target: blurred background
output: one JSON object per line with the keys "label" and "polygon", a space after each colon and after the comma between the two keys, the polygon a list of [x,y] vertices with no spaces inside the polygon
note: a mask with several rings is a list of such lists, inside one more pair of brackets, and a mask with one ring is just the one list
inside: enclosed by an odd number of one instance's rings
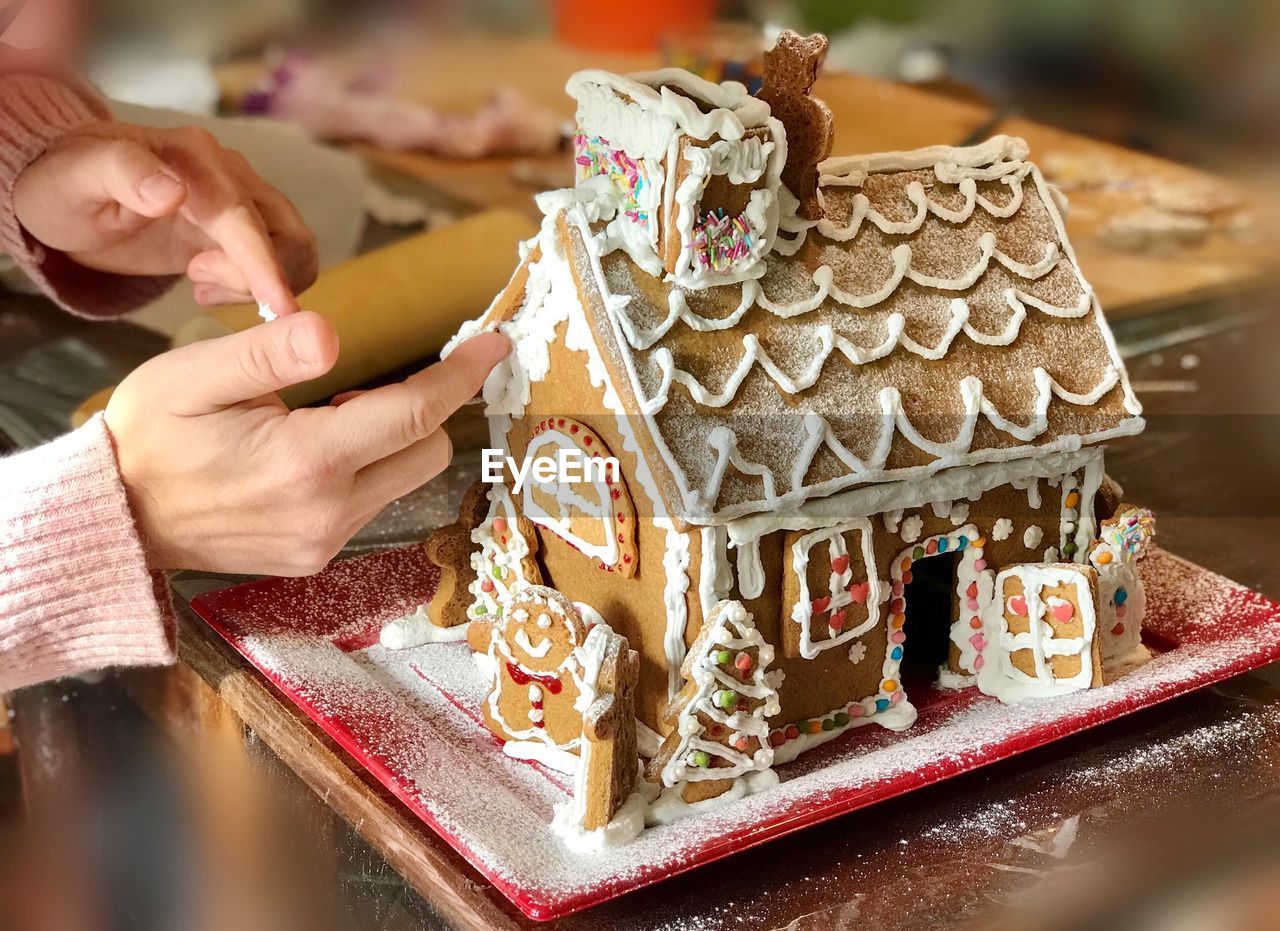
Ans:
{"label": "blurred background", "polygon": [[[1147,436],[1107,457],[1130,499],[1156,508],[1166,547],[1272,596],[1280,597],[1280,527],[1275,209],[1280,147],[1280,4],[1242,1],[1094,0],[546,0],[97,0],[81,35],[84,70],[126,119],[158,125],[205,124],[294,200],[319,237],[324,275],[303,304],[336,317],[346,346],[338,375],[289,398],[305,404],[418,367],[502,286],[536,220],[534,194],[570,183],[568,74],[585,66],[627,71],[674,64],[713,78],[759,83],[761,53],[783,27],[829,35],[831,52],[816,91],[837,115],[835,155],[979,141],[1000,131],[1027,137],[1035,160],[1071,200],[1068,228],[1086,274],[1097,289],[1152,425]],[[1280,928],[1280,675],[1267,669],[933,789],[838,821],[565,922],[571,928]],[[402,880],[386,855],[307,786],[317,783],[223,701],[230,667],[186,656],[179,672],[122,675],[35,688],[0,701],[0,928],[224,929],[443,928],[452,922]],[[46,441],[86,418],[136,364],[171,345],[252,325],[251,307],[201,313],[183,287],[124,322],[90,325],[55,311],[0,261],[0,453]],[[352,544],[351,552],[415,542],[446,518],[452,483],[395,504]],[[174,580],[179,602],[230,580],[184,575]],[[460,470],[480,433],[460,421]]]}

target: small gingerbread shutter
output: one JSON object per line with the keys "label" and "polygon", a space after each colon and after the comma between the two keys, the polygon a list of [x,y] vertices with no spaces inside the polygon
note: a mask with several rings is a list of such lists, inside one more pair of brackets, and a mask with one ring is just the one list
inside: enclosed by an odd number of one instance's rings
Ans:
{"label": "small gingerbread shutter", "polygon": [[788,532],[785,539],[782,633],[782,652],[786,657],[812,659],[824,651],[847,643],[863,635],[877,623],[884,585],[876,574],[871,525],[865,518],[821,530]]}
{"label": "small gingerbread shutter", "polygon": [[1097,635],[1098,595],[1096,572],[1091,568],[1065,564],[1030,564],[1007,567],[995,577],[994,596],[983,615],[986,638],[985,664],[979,673],[978,688],[1007,702],[1016,702],[1024,698],[1054,696],[1085,689],[1101,684],[1101,665]]}

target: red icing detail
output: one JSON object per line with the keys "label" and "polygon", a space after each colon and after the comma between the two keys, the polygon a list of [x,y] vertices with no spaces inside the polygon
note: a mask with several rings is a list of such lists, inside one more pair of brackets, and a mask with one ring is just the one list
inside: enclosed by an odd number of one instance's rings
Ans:
{"label": "red icing detail", "polygon": [[913,577],[912,573],[908,570],[903,572],[901,578],[904,585],[908,584],[912,581]]}
{"label": "red icing detail", "polygon": [[614,500],[620,499],[621,493],[620,489],[614,488],[611,493],[612,497]]}
{"label": "red icing detail", "polygon": [[849,569],[849,558],[848,554],[842,554],[832,559],[831,563],[832,571],[837,574],[842,574]]}
{"label": "red icing detail", "polygon": [[971,618],[970,623],[971,628],[976,629],[980,629],[982,626],[982,621],[980,617],[976,616]]}
{"label": "red icing detail", "polygon": [[966,590],[966,596],[969,598],[976,598],[978,594],[978,587],[976,581],[971,583]]}
{"label": "red icing detail", "polygon": [[559,418],[558,421],[558,426],[563,427],[565,424],[565,419],[563,418]]}
{"label": "red icing detail", "polygon": [[734,742],[734,746],[740,751],[745,751],[749,744],[749,738],[744,735],[740,735]]}
{"label": "red icing detail", "polygon": [[558,676],[531,673],[508,661],[506,667],[508,674],[514,683],[518,685],[527,685],[533,682],[537,682],[553,695],[558,695],[562,689],[562,684]]}
{"label": "red icing detail", "polygon": [[632,560],[632,556],[628,554],[623,556],[623,563],[630,563]]}
{"label": "red icing detail", "polygon": [[495,533],[502,534],[506,531],[508,526],[505,518],[498,517],[494,519],[492,526]]}
{"label": "red icing detail", "polygon": [[570,432],[575,435],[579,430],[578,424],[574,424],[570,426]]}
{"label": "red icing detail", "polygon": [[484,578],[481,583],[481,590],[486,593],[492,593],[494,590],[494,584],[490,578]]}
{"label": "red icing detail", "polygon": [[588,446],[592,444],[592,437],[588,435],[589,436],[584,436],[583,443]]}
{"label": "red icing detail", "polygon": [[616,517],[617,522],[621,524],[625,522],[625,514],[617,514]]}
{"label": "red icing detail", "polygon": [[926,542],[925,550],[926,554],[934,554],[937,550],[937,540],[932,538]]}
{"label": "red icing detail", "polygon": [[753,665],[750,653],[742,652],[735,659],[735,666],[739,671],[744,673],[749,672]]}
{"label": "red icing detail", "polygon": [[1118,623],[1112,628],[1111,633],[1115,636],[1119,636],[1123,634],[1125,630],[1125,625],[1122,623]]}

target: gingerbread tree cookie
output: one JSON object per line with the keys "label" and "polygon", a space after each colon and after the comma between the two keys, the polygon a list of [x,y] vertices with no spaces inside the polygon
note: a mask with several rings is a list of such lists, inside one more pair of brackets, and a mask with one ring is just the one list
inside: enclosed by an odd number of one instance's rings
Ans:
{"label": "gingerbread tree cookie", "polygon": [[467,632],[468,642],[477,653],[488,651],[490,639],[489,625],[500,621],[505,601],[513,590],[521,586],[542,584],[542,576],[536,557],[538,539],[533,524],[520,513],[505,485],[497,484],[487,489],[488,512],[483,522],[472,531],[471,538],[474,545],[470,558],[473,577],[467,588],[471,601],[466,613],[472,623]]}
{"label": "gingerbread tree cookie", "polygon": [[588,851],[624,842],[639,833],[644,823],[644,802],[633,797],[639,772],[634,695],[639,677],[639,656],[629,648],[627,640],[601,623],[591,629],[580,652],[582,679],[578,707],[582,709],[582,739],[572,801],[556,808],[555,829],[570,848]]}
{"label": "gingerbread tree cookie", "polygon": [[683,801],[694,802],[716,797],[732,787],[734,780],[746,774],[770,769],[774,755],[768,740],[768,717],[780,713],[777,692],[782,673],[768,671],[775,654],[754,626],[752,615],[736,600],[722,600],[712,609],[681,670],[686,683],[669,708],[666,721],[674,727],[649,765],[646,776],[670,789],[678,787]]}
{"label": "gingerbread tree cookie", "polygon": [[817,165],[830,155],[834,139],[834,121],[830,110],[825,103],[809,95],[827,51],[828,39],[819,33],[805,38],[788,29],[780,35],[774,48],[766,52],[764,58],[764,82],[759,96],[769,104],[772,114],[783,124],[786,134],[787,152],[786,163],[781,173],[782,181],[799,201],[797,212],[806,219],[817,220],[823,215]]}

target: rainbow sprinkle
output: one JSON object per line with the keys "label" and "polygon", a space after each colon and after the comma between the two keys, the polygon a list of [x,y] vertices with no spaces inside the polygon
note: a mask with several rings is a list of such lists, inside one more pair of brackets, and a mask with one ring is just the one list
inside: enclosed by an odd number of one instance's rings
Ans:
{"label": "rainbow sprinkle", "polygon": [[575,158],[578,182],[599,175],[606,175],[623,194],[622,213],[633,221],[646,227],[650,223],[650,212],[641,206],[642,197],[651,183],[644,165],[618,149],[613,148],[608,141],[600,137],[577,133],[574,138]]}
{"label": "rainbow sprinkle", "polygon": [[742,259],[749,256],[754,240],[751,228],[743,213],[731,218],[727,216],[722,207],[702,214],[694,227],[688,248],[692,250],[695,264],[703,271],[723,272]]}

